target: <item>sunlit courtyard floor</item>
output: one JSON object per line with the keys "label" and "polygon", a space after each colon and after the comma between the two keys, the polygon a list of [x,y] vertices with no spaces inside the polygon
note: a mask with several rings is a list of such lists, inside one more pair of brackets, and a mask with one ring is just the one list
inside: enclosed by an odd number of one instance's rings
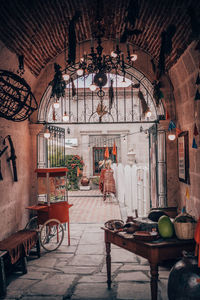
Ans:
{"label": "sunlit courtyard floor", "polygon": [[87,191],[69,191],[69,203],[74,205],[70,209],[70,223],[104,223],[110,219],[121,219],[121,215],[119,206],[116,198],[111,195],[107,197],[106,201],[103,201],[103,197],[99,190],[91,190]]}
{"label": "sunlit courtyard floor", "polygon": [[[71,240],[71,245],[67,246],[67,231],[65,231],[65,238],[60,248],[53,252],[47,253],[42,248],[41,258],[38,259],[33,257],[28,257],[28,273],[23,276],[20,272],[9,275],[7,287],[7,295],[5,299],[40,300],[44,299],[49,300],[150,300],[150,269],[148,261],[139,256],[113,245],[111,246],[112,271],[112,284],[111,289],[107,289],[106,260],[104,238],[104,233],[101,228],[107,219],[120,218],[120,209],[115,199],[109,198],[104,202],[97,189],[95,194],[83,197],[74,192],[69,193],[69,203],[74,204],[70,211],[70,216],[71,222],[70,226]],[[167,282],[169,274],[170,266],[159,267],[158,300],[167,300]]]}

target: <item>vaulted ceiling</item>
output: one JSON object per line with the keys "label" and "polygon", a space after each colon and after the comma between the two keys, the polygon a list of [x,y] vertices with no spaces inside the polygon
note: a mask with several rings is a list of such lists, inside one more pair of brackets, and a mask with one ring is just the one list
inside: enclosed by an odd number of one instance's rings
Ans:
{"label": "vaulted ceiling", "polygon": [[68,29],[70,21],[74,15],[76,10],[80,10],[81,16],[76,25],[76,36],[77,42],[90,40],[95,29],[97,17],[97,12],[100,17],[105,31],[103,39],[113,39],[122,35],[126,27],[129,29],[138,29],[142,33],[128,36],[127,41],[147,52],[158,62],[161,46],[161,33],[166,30],[170,24],[176,25],[176,31],[172,39],[172,51],[166,58],[166,67],[169,69],[177,60],[194,38],[194,32],[192,32],[191,19],[188,13],[188,8],[191,4],[195,12],[194,19],[199,18],[200,8],[200,0],[138,0],[139,6],[139,12],[134,25],[130,18],[134,15],[133,11],[130,11],[131,3],[136,0],[0,0],[0,40],[12,51],[18,55],[24,55],[24,61],[27,66],[36,77],[45,65],[64,50],[65,40],[68,45]]}

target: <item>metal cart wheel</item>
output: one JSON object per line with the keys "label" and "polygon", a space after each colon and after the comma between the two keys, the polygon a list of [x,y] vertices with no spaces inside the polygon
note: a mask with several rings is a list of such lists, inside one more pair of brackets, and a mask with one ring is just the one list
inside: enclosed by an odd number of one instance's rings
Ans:
{"label": "metal cart wheel", "polygon": [[36,216],[32,217],[26,225],[24,229],[27,230],[37,230],[38,228],[38,224],[37,220],[38,222],[38,218],[39,217]]}
{"label": "metal cart wheel", "polygon": [[41,228],[40,233],[40,242],[42,247],[47,251],[53,251],[57,249],[61,244],[63,240],[64,236],[64,230],[63,226],[58,219],[50,219],[46,221]]}

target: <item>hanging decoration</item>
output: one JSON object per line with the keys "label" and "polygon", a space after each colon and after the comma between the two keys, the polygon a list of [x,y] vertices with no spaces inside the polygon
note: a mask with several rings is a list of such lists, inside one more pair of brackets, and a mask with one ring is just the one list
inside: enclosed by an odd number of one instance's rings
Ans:
{"label": "hanging decoration", "polygon": [[164,98],[163,92],[162,92],[160,88],[162,87],[162,85],[160,81],[156,81],[156,80],[152,83],[153,87],[153,96],[156,102],[156,106],[158,107],[160,103],[160,100]]}
{"label": "hanging decoration", "polygon": [[114,140],[114,142],[112,152],[115,157],[117,154],[116,145]]}
{"label": "hanging decoration", "polygon": [[16,122],[20,122],[26,120],[33,112],[37,110],[38,106],[35,98],[31,91],[30,87],[24,79],[17,75],[9,71],[5,70],[0,70],[0,117]]}
{"label": "hanging decoration", "polygon": [[3,143],[3,145],[6,145],[6,140],[8,140],[10,149],[10,155],[7,159],[7,162],[11,162],[13,173],[13,178],[16,183],[18,180],[17,170],[16,161],[17,157],[15,153],[15,150],[12,139],[10,135],[8,135],[4,138]]}
{"label": "hanging decoration", "polygon": [[115,158],[115,162],[117,163],[117,152],[115,140],[114,142],[112,152]]}
{"label": "hanging decoration", "polygon": [[176,124],[171,120],[168,127],[169,135],[168,133],[168,138],[170,141],[174,141],[176,138]]}
{"label": "hanging decoration", "polygon": [[189,192],[189,188],[187,186],[186,189],[185,196],[188,201],[190,197]]}
{"label": "hanging decoration", "polygon": [[76,90],[73,78],[71,76],[72,90],[72,96],[73,98],[76,94]]}
{"label": "hanging decoration", "polygon": [[102,102],[100,102],[97,107],[96,111],[99,116],[100,120],[101,120],[104,115],[107,114],[107,109],[105,105],[104,106]]}
{"label": "hanging decoration", "polygon": [[165,118],[167,120],[171,119],[170,118],[170,116],[167,110],[166,109]]}
{"label": "hanging decoration", "polygon": [[200,85],[200,78],[199,73],[198,73],[196,81],[196,85]]}
{"label": "hanging decoration", "polygon": [[195,122],[194,129],[194,134],[195,136],[199,135],[199,133]]}
{"label": "hanging decoration", "polygon": [[152,71],[153,69],[154,76],[155,78],[153,82],[152,81],[153,89],[153,96],[156,102],[156,103],[157,108],[159,104],[161,99],[164,98],[163,92],[161,90],[162,84],[160,80],[159,79],[159,71],[155,64],[153,59],[151,59]]}
{"label": "hanging decoration", "polygon": [[108,159],[109,157],[109,152],[108,147],[107,145],[104,155],[105,159]]}
{"label": "hanging decoration", "polygon": [[196,140],[196,137],[199,135],[198,130],[196,124],[196,122],[194,126],[193,137],[192,148],[195,149],[199,148],[198,147]]}
{"label": "hanging decoration", "polygon": [[53,106],[52,115],[53,113],[52,117],[53,121],[56,121],[56,117],[55,108]]}
{"label": "hanging decoration", "polygon": [[168,127],[168,131],[170,131],[176,128],[176,124],[171,120]]}
{"label": "hanging decoration", "polygon": [[126,14],[124,21],[125,26],[124,31],[120,39],[121,44],[122,43],[125,43],[127,40],[129,36],[135,35],[137,36],[141,34],[142,32],[142,31],[135,28],[135,23],[136,21],[139,17],[139,9],[140,11],[138,0],[132,0],[134,1],[130,1],[127,9]]}
{"label": "hanging decoration", "polygon": [[195,83],[197,87],[196,93],[195,96],[195,100],[194,98],[195,101],[200,100],[200,94],[199,90],[200,86],[200,77],[198,72],[197,78]]}
{"label": "hanging decoration", "polygon": [[113,84],[113,80],[111,80],[109,90],[109,110],[113,109],[112,108],[112,107],[114,100],[114,95]]}
{"label": "hanging decoration", "polygon": [[197,149],[198,147],[194,136],[193,139],[192,148]]}
{"label": "hanging decoration", "polygon": [[165,60],[166,56],[170,55],[172,51],[172,39],[176,31],[176,27],[174,24],[170,24],[167,28],[166,30],[162,31],[161,36],[161,43],[159,59],[158,65],[159,75],[159,79],[164,73],[165,75]]}
{"label": "hanging decoration", "polygon": [[176,126],[176,137],[178,137],[178,136],[182,131],[178,128]]}
{"label": "hanging decoration", "polygon": [[76,23],[80,17],[80,12],[78,11],[76,11],[75,14],[71,20],[69,24],[68,35],[68,64],[75,64],[76,58],[76,34],[75,27]]}
{"label": "hanging decoration", "polygon": [[138,94],[138,98],[141,100],[142,110],[143,115],[145,115],[149,110],[149,108],[144,97],[143,93],[139,90]]}
{"label": "hanging decoration", "polygon": [[20,78],[24,73],[25,72],[24,65],[24,56],[23,55],[19,55],[18,58],[19,66],[18,67],[17,74],[19,74]]}
{"label": "hanging decoration", "polygon": [[61,70],[61,66],[56,63],[54,65],[54,70],[55,72],[53,81],[51,82],[52,88],[51,98],[55,98],[53,99],[57,102],[60,98],[65,96],[65,91],[66,85],[64,80],[63,79]]}
{"label": "hanging decoration", "polygon": [[195,100],[194,98],[195,101],[200,100],[200,93],[198,89],[199,88],[197,88],[195,96]]}

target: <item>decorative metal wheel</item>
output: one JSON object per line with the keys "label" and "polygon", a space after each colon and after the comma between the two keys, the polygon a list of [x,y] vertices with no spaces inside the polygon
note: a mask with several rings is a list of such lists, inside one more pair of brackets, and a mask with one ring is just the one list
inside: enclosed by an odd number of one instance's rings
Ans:
{"label": "decorative metal wheel", "polygon": [[4,70],[0,70],[0,117],[17,122],[23,121],[27,119],[38,107],[36,100],[34,96],[31,91],[30,87],[24,79],[17,75],[9,71]]}
{"label": "decorative metal wheel", "polygon": [[48,219],[43,225],[40,231],[40,242],[42,247],[48,252],[56,250],[61,244],[63,240],[64,236],[64,230],[63,226],[58,219]]}

